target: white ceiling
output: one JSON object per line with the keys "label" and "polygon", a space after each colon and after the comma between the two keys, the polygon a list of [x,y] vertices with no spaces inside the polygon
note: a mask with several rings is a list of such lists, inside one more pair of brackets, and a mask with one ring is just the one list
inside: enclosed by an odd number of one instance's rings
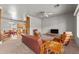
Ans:
{"label": "white ceiling", "polygon": [[58,7],[53,7],[56,5],[52,4],[6,4],[8,5],[4,4],[0,4],[0,7],[4,8],[3,9],[3,13],[4,17],[12,18],[10,17],[14,18],[18,17],[16,18],[22,18],[26,15],[30,15],[34,16],[39,17],[38,13],[42,11],[52,13],[54,14],[52,15],[57,14],[61,14],[65,13],[74,12],[74,11],[76,7],[76,5],[68,4],[62,4]]}

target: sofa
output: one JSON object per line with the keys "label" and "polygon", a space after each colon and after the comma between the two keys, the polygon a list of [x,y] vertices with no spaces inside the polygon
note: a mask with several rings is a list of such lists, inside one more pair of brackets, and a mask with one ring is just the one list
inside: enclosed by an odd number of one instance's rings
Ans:
{"label": "sofa", "polygon": [[41,50],[41,46],[43,42],[41,39],[41,38],[35,36],[29,35],[22,35],[22,42],[30,48],[37,54],[40,54]]}

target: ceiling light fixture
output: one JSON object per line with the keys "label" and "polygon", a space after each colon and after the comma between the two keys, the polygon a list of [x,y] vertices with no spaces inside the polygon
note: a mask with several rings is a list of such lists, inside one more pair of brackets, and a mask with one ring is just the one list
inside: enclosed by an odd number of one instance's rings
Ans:
{"label": "ceiling light fixture", "polygon": [[59,7],[61,5],[57,4],[55,5],[53,6],[55,7]]}
{"label": "ceiling light fixture", "polygon": [[42,17],[47,17],[51,15],[53,15],[53,13],[41,11],[40,14]]}
{"label": "ceiling light fixture", "polygon": [[17,12],[15,6],[11,6],[9,9],[9,11],[8,11],[12,19],[17,19]]}

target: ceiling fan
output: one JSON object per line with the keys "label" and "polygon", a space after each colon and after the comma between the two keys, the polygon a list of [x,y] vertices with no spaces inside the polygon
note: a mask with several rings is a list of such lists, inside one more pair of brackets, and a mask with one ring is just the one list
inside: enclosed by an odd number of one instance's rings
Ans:
{"label": "ceiling fan", "polygon": [[[47,17],[51,16],[55,14],[56,13],[52,12],[40,11],[38,14],[42,17]],[[54,8],[56,8],[60,6],[61,5],[58,4],[54,5]]]}
{"label": "ceiling fan", "polygon": [[48,17],[54,14],[52,12],[48,12],[42,11],[40,12],[39,13],[40,17]]}

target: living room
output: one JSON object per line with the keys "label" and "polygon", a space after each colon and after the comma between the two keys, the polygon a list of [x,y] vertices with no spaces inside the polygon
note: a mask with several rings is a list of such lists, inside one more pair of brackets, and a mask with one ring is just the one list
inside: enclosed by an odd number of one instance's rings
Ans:
{"label": "living room", "polygon": [[[1,7],[1,11],[2,9],[1,13],[2,17],[1,15],[0,25],[1,23],[0,30],[0,35],[3,35],[0,37],[1,43],[0,49],[0,53],[23,53],[27,54],[38,53],[46,54],[55,53],[55,54],[62,53],[68,54],[73,53],[79,53],[78,50],[79,50],[78,45],[78,43],[77,38],[75,41],[76,33],[77,35],[76,30],[76,16],[74,16],[74,13],[76,9],[77,5],[75,4],[43,4],[45,5],[41,4],[34,5],[30,4],[29,5],[27,4],[9,4],[5,5],[7,4],[4,4],[0,5]],[[67,33],[66,32],[70,34],[72,38],[70,41],[70,39],[66,42],[59,42],[61,41],[60,38],[63,33]],[[49,44],[50,45],[54,44],[53,41],[57,42],[61,47],[59,50],[56,50],[56,46],[55,48],[51,47],[49,48],[51,49],[47,48],[50,46],[47,47],[43,47]],[[4,33],[9,33],[8,35],[4,35]],[[37,43],[38,42],[34,41],[36,39],[37,41],[41,41]],[[64,44],[67,44],[67,46],[64,46]],[[43,41],[43,45],[41,42]],[[39,48],[39,46],[41,46],[41,48]],[[31,39],[35,39],[34,40],[33,40]],[[41,38],[42,40],[40,40]],[[39,45],[40,43],[41,45]],[[41,49],[41,52],[40,50]]]}

